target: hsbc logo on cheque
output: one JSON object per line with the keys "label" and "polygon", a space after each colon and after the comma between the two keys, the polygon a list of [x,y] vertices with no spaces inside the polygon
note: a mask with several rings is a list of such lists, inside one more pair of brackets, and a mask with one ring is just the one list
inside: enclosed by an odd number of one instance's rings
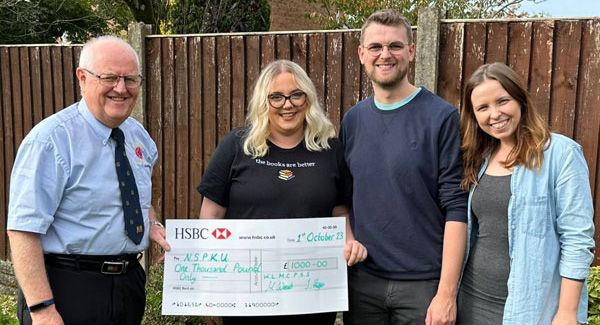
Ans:
{"label": "hsbc logo on cheque", "polygon": [[232,233],[226,228],[215,228],[212,232],[207,228],[175,228],[175,239],[208,239],[211,235],[217,239],[226,239],[230,237]]}
{"label": "hsbc logo on cheque", "polygon": [[216,228],[212,233],[213,237],[214,237],[217,239],[227,239],[231,234],[231,232],[226,228]]}

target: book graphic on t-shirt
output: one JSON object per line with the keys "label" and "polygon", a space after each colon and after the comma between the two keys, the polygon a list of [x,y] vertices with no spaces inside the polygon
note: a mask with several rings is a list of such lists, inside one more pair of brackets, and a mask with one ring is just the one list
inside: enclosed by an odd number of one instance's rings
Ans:
{"label": "book graphic on t-shirt", "polygon": [[295,177],[295,176],[291,170],[284,169],[286,170],[280,170],[279,173],[279,177],[277,178],[287,181]]}

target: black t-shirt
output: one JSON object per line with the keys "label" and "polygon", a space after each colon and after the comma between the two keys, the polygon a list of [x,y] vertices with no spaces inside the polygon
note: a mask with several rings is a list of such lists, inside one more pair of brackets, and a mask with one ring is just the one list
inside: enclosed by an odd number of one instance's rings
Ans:
{"label": "black t-shirt", "polygon": [[303,142],[291,149],[282,149],[269,142],[269,151],[264,157],[254,158],[244,154],[242,147],[246,128],[236,128],[218,146],[197,189],[201,194],[220,205],[227,208],[225,219],[259,219],[329,217],[334,206],[351,203],[352,182],[343,157],[343,150],[338,138],[329,140],[330,149],[317,152],[307,150]]}

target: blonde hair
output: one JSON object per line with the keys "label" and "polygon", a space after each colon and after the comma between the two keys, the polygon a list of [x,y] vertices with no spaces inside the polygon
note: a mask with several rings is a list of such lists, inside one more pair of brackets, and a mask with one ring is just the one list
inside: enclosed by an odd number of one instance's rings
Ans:
{"label": "blonde hair", "polygon": [[465,87],[463,105],[461,109],[460,126],[462,137],[463,164],[465,177],[461,183],[461,187],[466,190],[476,183],[480,168],[484,161],[500,144],[499,140],[482,131],[477,122],[474,112],[471,97],[473,89],[487,80],[497,80],[511,97],[519,103],[521,111],[521,118],[515,132],[516,144],[510,152],[507,158],[503,163],[505,167],[510,168],[517,164],[522,165],[529,169],[540,169],[543,159],[543,152],[550,143],[551,138],[549,128],[534,107],[530,95],[519,76],[514,70],[502,63],[484,64],[474,72],[467,82]]}
{"label": "blonde hair", "polygon": [[268,96],[272,83],[276,76],[282,73],[291,73],[300,90],[306,93],[306,102],[307,108],[304,126],[304,145],[310,151],[319,151],[329,149],[328,139],[335,137],[335,128],[324,112],[319,103],[314,85],[304,70],[296,63],[286,60],[277,60],[267,65],[261,72],[256,82],[249,104],[248,114],[246,118],[247,131],[243,145],[244,153],[254,158],[266,156],[268,149],[267,140],[270,134],[268,114],[269,110]]}

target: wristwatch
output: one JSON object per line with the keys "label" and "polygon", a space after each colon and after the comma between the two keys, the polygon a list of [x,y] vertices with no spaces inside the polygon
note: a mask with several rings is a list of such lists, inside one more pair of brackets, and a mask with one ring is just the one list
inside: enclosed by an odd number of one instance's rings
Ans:
{"label": "wristwatch", "polygon": [[55,304],[54,299],[48,299],[50,300],[46,300],[28,307],[29,312],[32,312],[43,309],[49,306]]}
{"label": "wristwatch", "polygon": [[162,228],[164,228],[164,225],[159,221],[152,221],[150,222],[151,226],[153,225],[157,225]]}

